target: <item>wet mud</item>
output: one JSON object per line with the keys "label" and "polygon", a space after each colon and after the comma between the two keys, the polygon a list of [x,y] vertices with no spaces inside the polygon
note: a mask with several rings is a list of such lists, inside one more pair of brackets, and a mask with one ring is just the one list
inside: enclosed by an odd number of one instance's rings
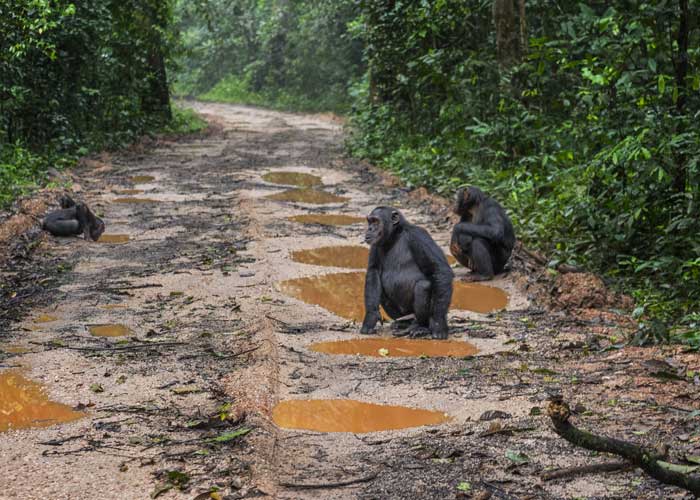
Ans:
{"label": "wet mud", "polygon": [[336,341],[320,342],[312,344],[308,347],[313,351],[327,354],[350,355],[358,355],[374,357],[454,357],[462,358],[477,355],[478,349],[474,345],[467,342],[456,341],[386,338],[381,337],[375,338],[370,337]]}

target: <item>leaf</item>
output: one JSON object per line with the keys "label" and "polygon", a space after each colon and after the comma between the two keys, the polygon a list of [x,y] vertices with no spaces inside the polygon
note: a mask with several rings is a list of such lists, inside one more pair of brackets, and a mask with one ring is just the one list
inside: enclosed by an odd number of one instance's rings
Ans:
{"label": "leaf", "polygon": [[173,394],[182,395],[193,393],[201,392],[201,390],[198,386],[194,385],[186,385],[184,386],[176,387],[172,389]]}
{"label": "leaf", "polygon": [[685,459],[689,462],[700,465],[700,455],[686,455]]}
{"label": "leaf", "polygon": [[154,499],[173,488],[173,485],[169,483],[165,483],[158,486],[156,486],[155,490],[150,494],[150,498]]}
{"label": "leaf", "polygon": [[247,428],[243,428],[235,431],[225,433],[218,436],[207,441],[214,442],[221,443],[228,442],[238,437],[248,434],[252,429]]}
{"label": "leaf", "polygon": [[184,487],[190,480],[188,475],[179,471],[167,471],[168,482],[172,484],[180,489]]}
{"label": "leaf", "polygon": [[104,387],[100,384],[98,383],[94,383],[90,385],[90,390],[95,393],[100,393],[104,392]]}
{"label": "leaf", "polygon": [[689,474],[694,472],[700,469],[700,465],[696,465],[690,466],[670,463],[662,461],[656,461],[661,467],[670,471],[679,473],[684,474]]}
{"label": "leaf", "polygon": [[471,490],[471,483],[467,481],[462,481],[464,482],[460,482],[457,487],[457,490],[461,491],[466,492]]}
{"label": "leaf", "polygon": [[522,453],[510,449],[506,451],[505,456],[510,460],[517,465],[522,465],[530,462],[530,460],[528,456]]}
{"label": "leaf", "polygon": [[383,357],[387,357],[389,354],[389,350],[385,348],[380,348],[378,351],[379,355]]}

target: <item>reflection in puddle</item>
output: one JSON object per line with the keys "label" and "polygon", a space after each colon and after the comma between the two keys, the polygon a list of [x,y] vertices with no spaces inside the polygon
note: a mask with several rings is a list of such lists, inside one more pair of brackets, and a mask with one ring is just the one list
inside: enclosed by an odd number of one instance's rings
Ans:
{"label": "reflection in puddle", "polygon": [[89,330],[92,335],[102,337],[115,337],[126,336],[132,334],[132,332],[127,326],[118,324],[106,324],[102,325],[94,325],[89,327]]}
{"label": "reflection in puddle", "polygon": [[133,195],[140,194],[144,193],[144,190],[138,189],[124,189],[122,190],[116,190],[115,193],[121,195]]}
{"label": "reflection in puddle", "polygon": [[274,408],[272,414],[274,423],[283,428],[309,430],[323,432],[341,432],[364,433],[440,424],[451,420],[449,416],[440,412],[397,406],[381,405],[351,400],[289,400],[278,403]]}
{"label": "reflection in puddle", "polygon": [[460,281],[455,281],[453,285],[453,295],[450,308],[455,309],[468,310],[480,313],[487,313],[502,309],[506,307],[508,303],[508,295],[500,288],[474,283],[467,283]]}
{"label": "reflection in puddle", "polygon": [[130,178],[131,182],[136,184],[147,183],[155,180],[155,177],[147,175],[140,175],[138,176],[134,176]]}
{"label": "reflection in puddle", "polygon": [[115,203],[132,203],[136,204],[153,203],[159,203],[159,200],[152,199],[148,198],[140,198],[131,197],[127,198],[116,198],[112,201]]}
{"label": "reflection in puddle", "polygon": [[375,357],[418,357],[422,356],[433,357],[466,357],[475,355],[479,350],[472,344],[459,341],[425,340],[390,338],[362,338],[347,340],[314,343],[309,347],[313,351],[330,354],[342,354],[353,355],[357,354]]}
{"label": "reflection in puddle", "polygon": [[267,182],[278,184],[301,186],[308,187],[322,185],[322,180],[319,176],[298,172],[290,172],[278,171],[276,172],[270,172],[262,176],[262,179]]}
{"label": "reflection in puddle", "polygon": [[339,214],[305,214],[288,217],[288,220],[295,222],[306,224],[316,224],[334,226],[342,226],[356,224],[365,222],[366,218]]}
{"label": "reflection in puddle", "polygon": [[114,244],[121,244],[129,242],[129,235],[123,234],[102,234],[99,239],[97,243]]}
{"label": "reflection in puddle", "polygon": [[0,433],[12,429],[39,427],[47,427],[58,423],[71,421],[84,417],[83,413],[74,411],[67,405],[50,401],[40,385],[23,377],[18,371],[13,370],[0,373]]}
{"label": "reflection in puddle", "polygon": [[294,251],[290,254],[292,261],[307,264],[356,269],[366,269],[368,261],[369,251],[368,247],[356,246],[331,246],[304,250]]}
{"label": "reflection in puddle", "polygon": [[278,201],[297,202],[312,204],[340,203],[349,201],[349,198],[339,196],[323,191],[306,188],[302,188],[300,189],[293,189],[266,196],[267,199]]}
{"label": "reflection in puddle", "polygon": [[49,315],[45,314],[38,317],[34,320],[34,323],[47,323],[57,321],[59,318]]}
{"label": "reflection in puddle", "polygon": [[[343,318],[360,322],[364,319],[364,290],[365,272],[349,272],[347,273],[338,273],[287,280],[279,283],[279,288],[283,293],[309,304],[316,304]],[[467,310],[482,313],[486,313],[504,308],[507,304],[508,299],[505,292],[497,288],[471,283],[466,283],[455,281],[451,309]]]}
{"label": "reflection in puddle", "polygon": [[[369,248],[360,246],[332,246],[296,251],[292,251],[290,255],[293,261],[301,263],[314,265],[355,269],[366,269],[368,264]],[[450,259],[455,260],[451,256],[447,256],[449,261]]]}

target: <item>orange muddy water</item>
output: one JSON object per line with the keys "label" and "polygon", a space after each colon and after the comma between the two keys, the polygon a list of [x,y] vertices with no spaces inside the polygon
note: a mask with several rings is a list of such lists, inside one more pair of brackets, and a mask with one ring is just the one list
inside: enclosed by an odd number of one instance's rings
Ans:
{"label": "orange muddy water", "polygon": [[59,423],[72,421],[84,417],[83,413],[72,410],[69,406],[49,400],[40,384],[26,379],[17,370],[0,372],[0,432],[16,429],[46,427]]}
{"label": "orange muddy water", "polygon": [[10,354],[24,354],[30,352],[30,349],[26,347],[20,346],[13,346],[9,346],[1,347],[0,350]]}
{"label": "orange muddy water", "polygon": [[105,324],[103,325],[94,325],[89,327],[89,330],[92,335],[102,337],[116,337],[127,336],[133,333],[127,326],[118,324]]}
{"label": "orange muddy water", "polygon": [[[347,273],[337,273],[287,280],[279,283],[279,288],[283,293],[309,304],[316,304],[343,318],[359,322],[364,319],[364,290],[365,272],[349,272]],[[476,284],[455,281],[451,309],[467,310],[482,313],[487,313],[504,308],[507,304],[508,298],[505,292],[497,288]]]}
{"label": "orange muddy water", "polygon": [[268,182],[276,184],[290,185],[308,187],[322,185],[322,180],[319,176],[298,172],[276,171],[278,172],[270,172],[262,176],[262,179]]}
{"label": "orange muddy water", "polygon": [[123,244],[129,242],[129,235],[123,234],[102,234],[99,239],[97,243],[112,244]]}
{"label": "orange muddy water", "polygon": [[314,351],[329,354],[362,355],[374,357],[419,357],[423,356],[430,357],[466,357],[474,355],[479,351],[474,345],[466,342],[456,341],[408,339],[372,337],[346,340],[314,343],[309,348]]}
{"label": "orange muddy water", "polygon": [[47,323],[57,321],[59,318],[49,315],[45,314],[38,317],[34,320],[34,323]]}
{"label": "orange muddy water", "polygon": [[103,309],[108,310],[110,310],[123,309],[127,307],[125,304],[107,304],[100,307]]}
{"label": "orange muddy water", "polygon": [[141,175],[137,176],[134,176],[130,178],[130,182],[137,184],[147,183],[151,182],[155,180],[155,177],[147,175]]}
{"label": "orange muddy water", "polygon": [[300,215],[288,217],[288,220],[295,222],[306,224],[316,224],[332,226],[342,226],[363,223],[367,220],[362,217],[352,216],[341,214],[303,214],[305,215]]}
{"label": "orange muddy water", "polygon": [[449,416],[441,412],[397,406],[381,405],[352,400],[289,400],[278,403],[274,408],[272,414],[273,420],[279,427],[291,429],[299,429],[323,432],[341,432],[364,433],[440,424],[451,420]]}
{"label": "orange muddy water", "polygon": [[136,204],[155,203],[159,203],[158,200],[147,198],[143,198],[129,197],[127,198],[116,198],[112,201],[115,203],[121,203],[126,204],[131,203]]}
{"label": "orange muddy water", "polygon": [[349,198],[339,196],[323,191],[307,188],[300,188],[298,189],[293,189],[266,196],[267,199],[278,201],[294,202],[298,202],[310,204],[318,204],[341,203],[349,201]]}
{"label": "orange muddy water", "polygon": [[[355,269],[366,269],[368,264],[369,248],[360,246],[331,246],[295,251],[291,252],[291,259],[296,262],[322,266],[337,267]],[[454,258],[447,256],[448,262],[454,262]]]}

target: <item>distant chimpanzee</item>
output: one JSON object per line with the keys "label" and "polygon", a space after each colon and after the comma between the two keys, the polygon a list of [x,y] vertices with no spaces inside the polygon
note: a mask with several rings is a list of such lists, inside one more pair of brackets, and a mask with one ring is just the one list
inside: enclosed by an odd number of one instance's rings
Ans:
{"label": "distant chimpanzee", "polygon": [[379,308],[380,304],[393,320],[415,313],[415,320],[409,331],[410,336],[417,337],[431,333],[434,338],[445,339],[448,333],[447,316],[452,294],[453,273],[443,252],[425,230],[409,223],[398,210],[388,207],[377,207],[367,216],[368,226],[364,240],[371,245],[365,284],[365,316],[361,329],[362,334],[372,333],[380,317]]}
{"label": "distant chimpanzee", "polygon": [[494,275],[502,272],[512,252],[515,242],[515,237],[512,223],[499,203],[474,186],[457,190],[454,212],[461,216],[461,221],[454,226],[450,247],[452,255],[462,264],[472,270],[472,274],[465,278],[470,281],[480,281],[492,279]]}
{"label": "distant chimpanzee", "polygon": [[70,236],[83,234],[86,240],[89,238],[96,242],[104,231],[105,227],[104,222],[93,214],[86,204],[74,202],[68,195],[63,195],[59,201],[61,209],[48,214],[44,220],[42,227],[55,236]]}

